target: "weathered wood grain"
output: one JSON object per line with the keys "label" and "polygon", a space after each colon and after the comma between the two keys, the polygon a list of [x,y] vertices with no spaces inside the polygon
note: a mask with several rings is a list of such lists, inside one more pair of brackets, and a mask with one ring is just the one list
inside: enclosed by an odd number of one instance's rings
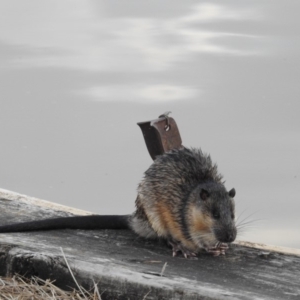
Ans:
{"label": "weathered wood grain", "polygon": [[[77,280],[86,288],[93,287],[93,280],[97,283],[103,299],[281,299],[300,299],[300,251],[295,249],[289,254],[282,250],[277,252],[271,247],[255,245],[248,243],[246,247],[238,244],[232,246],[225,256],[213,257],[205,253],[199,255],[197,260],[189,260],[179,257],[171,258],[171,250],[163,242],[143,240],[127,230],[101,230],[93,231],[71,230],[24,233],[0,234],[0,276],[7,276],[16,273],[28,276],[35,275],[45,279],[55,279],[58,286],[64,288],[75,287],[61,253],[60,246],[64,252]],[[72,215],[69,209],[61,206],[2,190],[0,194],[0,200],[1,224],[59,216]],[[75,214],[87,214],[87,212],[76,210],[72,210]],[[162,277],[161,272],[165,263],[168,263]]]}

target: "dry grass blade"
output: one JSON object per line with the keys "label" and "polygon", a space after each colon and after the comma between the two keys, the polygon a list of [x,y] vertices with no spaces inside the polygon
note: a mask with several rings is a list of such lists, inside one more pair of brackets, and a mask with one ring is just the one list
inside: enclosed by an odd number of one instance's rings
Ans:
{"label": "dry grass blade", "polygon": [[94,287],[94,300],[97,300],[96,296],[98,296],[98,299],[101,300],[102,300],[101,297],[101,295],[100,295],[98,287],[94,280],[93,279]]}
{"label": "dry grass blade", "polygon": [[[68,296],[69,293],[59,289],[50,282],[45,282],[37,278],[33,278],[30,280],[25,279],[20,276],[15,276],[12,278],[2,278],[1,281],[3,284],[0,288],[0,299],[21,300],[27,300],[32,299],[36,300],[43,299],[49,299],[53,300],[56,299],[60,300],[65,299],[70,299]],[[59,293],[56,291],[59,290]]]}
{"label": "dry grass blade", "polygon": [[143,300],[145,300],[151,291],[151,289],[150,289],[147,294],[143,297]]}
{"label": "dry grass blade", "polygon": [[161,276],[163,276],[165,270],[167,266],[167,262],[166,261],[162,268],[160,275]]}
{"label": "dry grass blade", "polygon": [[69,265],[63,250],[61,246],[60,249],[62,253],[64,259],[67,265],[69,271],[73,279],[79,290],[84,297],[86,299],[87,299],[85,295],[77,281]]}
{"label": "dry grass blade", "polygon": [[89,292],[79,285],[72,271],[62,248],[60,248],[64,259],[70,273],[76,285],[77,285],[78,291],[75,290],[71,291],[65,291],[59,288],[53,284],[55,282],[48,279],[44,280],[33,276],[30,280],[18,275],[16,275],[11,278],[0,278],[0,300],[59,300],[101,300],[101,297],[98,288],[97,284],[93,281],[94,285],[93,291]]}
{"label": "dry grass blade", "polygon": [[94,283],[94,291],[89,293],[85,290],[85,295],[82,296],[82,292],[74,290],[70,292],[62,290],[56,286],[49,280],[43,280],[34,276],[30,280],[17,275],[12,278],[0,278],[0,300],[66,300],[101,300],[101,297],[99,293],[98,288],[96,283]]}
{"label": "dry grass blade", "polygon": [[0,300],[66,300],[101,300],[101,298],[96,283],[94,287],[94,291],[88,294],[82,295],[81,291],[65,291],[61,289],[56,286],[49,280],[44,280],[34,277],[30,280],[17,275],[12,278],[0,278]]}

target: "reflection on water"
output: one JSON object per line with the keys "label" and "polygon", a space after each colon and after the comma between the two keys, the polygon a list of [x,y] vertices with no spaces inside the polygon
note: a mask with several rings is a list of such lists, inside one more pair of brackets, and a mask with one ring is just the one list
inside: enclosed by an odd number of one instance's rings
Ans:
{"label": "reflection on water", "polygon": [[158,84],[156,85],[145,85],[140,86],[140,85],[132,87],[133,86],[119,85],[107,86],[103,86],[95,87],[91,88],[85,92],[86,95],[91,96],[98,101],[119,101],[121,100],[139,102],[141,101],[146,102],[156,102],[161,103],[161,101],[168,102],[185,99],[190,99],[195,97],[196,95],[199,96],[199,92],[196,88],[180,87],[181,86],[163,85]]}
{"label": "reflection on water", "polygon": [[1,121],[0,132],[2,140],[0,179],[4,188],[100,213],[129,213],[134,209],[135,189],[143,173],[151,163],[136,122],[149,120],[168,110],[172,111],[181,131],[183,142],[186,146],[202,147],[204,151],[210,152],[224,174],[227,188],[235,187],[237,191],[237,208],[242,220],[255,212],[249,219],[256,220],[240,237],[244,239],[287,246],[300,247],[299,220],[299,152],[300,148],[299,129],[299,63],[298,52],[300,43],[297,11],[300,5],[294,1],[288,8],[279,1],[226,1],[201,2],[197,1],[152,1],[146,5],[138,1],[126,1],[126,5],[115,1],[54,1],[43,3],[37,0],[9,2],[0,1],[0,31]]}
{"label": "reflection on water", "polygon": [[[228,30],[225,25],[254,19],[248,10],[225,6],[220,4],[192,3],[186,6],[181,15],[170,15],[165,18],[156,18],[155,15],[129,17],[125,14],[118,17],[111,16],[115,5],[108,2],[100,4],[95,1],[88,1],[84,2],[76,1],[71,5],[66,1],[43,4],[36,0],[26,3],[20,2],[20,8],[10,7],[4,2],[1,11],[7,11],[6,17],[1,20],[1,40],[11,45],[21,45],[32,53],[12,58],[10,62],[14,67],[49,67],[75,69],[92,72],[108,72],[145,73],[162,72],[172,69],[174,64],[195,60],[197,55],[204,53],[243,56],[258,54],[256,47],[258,36],[244,32],[238,28]],[[142,101],[157,99],[157,95],[160,100],[173,100],[199,97],[197,91],[198,85],[181,87],[174,85],[144,84],[138,88],[139,81],[135,80],[130,86],[124,84],[120,86],[120,82],[111,82],[111,86],[103,85],[91,86],[86,92],[103,100],[120,99],[124,93]],[[216,29],[215,23],[223,23],[220,27]],[[24,10],[30,13],[24,14]]]}

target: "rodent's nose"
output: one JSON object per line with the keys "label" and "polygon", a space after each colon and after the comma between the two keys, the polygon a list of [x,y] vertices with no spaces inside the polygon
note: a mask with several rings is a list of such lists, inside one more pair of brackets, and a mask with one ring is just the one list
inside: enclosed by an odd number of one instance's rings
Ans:
{"label": "rodent's nose", "polygon": [[231,243],[235,240],[236,236],[236,231],[234,230],[235,231],[230,231],[226,232],[225,239],[226,239],[226,243]]}
{"label": "rodent's nose", "polygon": [[236,237],[237,233],[236,229],[234,228],[225,228],[227,227],[215,231],[215,235],[218,241],[225,243],[230,243],[234,241]]}
{"label": "rodent's nose", "polygon": [[225,231],[227,232],[222,232],[222,234],[217,237],[220,242],[229,243],[233,242],[235,240],[236,236],[236,232],[234,231]]}
{"label": "rodent's nose", "polygon": [[230,243],[234,241],[236,236],[236,234],[232,233],[227,233],[226,239],[227,241],[226,242]]}

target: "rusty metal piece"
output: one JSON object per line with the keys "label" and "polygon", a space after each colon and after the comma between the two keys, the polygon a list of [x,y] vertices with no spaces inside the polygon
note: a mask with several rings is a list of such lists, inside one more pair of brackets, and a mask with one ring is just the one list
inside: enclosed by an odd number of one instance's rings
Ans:
{"label": "rusty metal piece", "polygon": [[178,149],[182,147],[182,141],[180,135],[179,130],[175,121],[173,118],[169,117],[169,112],[162,115],[157,119],[151,121],[141,122],[137,123],[140,127],[142,131],[148,151],[153,160],[159,155],[161,155],[164,153],[173,149]]}

